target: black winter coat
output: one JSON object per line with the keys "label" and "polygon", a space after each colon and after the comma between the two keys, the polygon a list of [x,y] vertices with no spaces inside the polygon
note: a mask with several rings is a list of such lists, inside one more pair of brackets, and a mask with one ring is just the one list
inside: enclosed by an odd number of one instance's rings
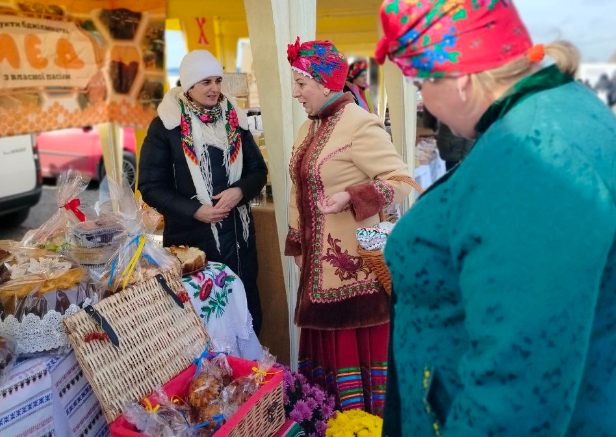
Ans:
{"label": "black winter coat", "polygon": [[[140,154],[138,187],[145,202],[164,216],[165,222],[163,237],[163,246],[182,245],[198,247],[206,253],[208,260],[221,262],[229,266],[241,279],[244,284],[255,331],[258,335],[261,324],[261,311],[257,285],[258,268],[254,222],[250,213],[250,232],[248,243],[244,240],[239,212],[234,208],[219,228],[220,254],[217,249],[210,225],[194,219],[193,216],[202,204],[196,198],[196,192],[181,144],[180,126],[168,131],[158,116],[151,123]],[[223,161],[223,152],[215,147],[209,147],[213,184],[213,196],[231,187],[240,187],[244,196],[238,206],[245,204],[258,195],[265,185],[267,178],[267,168],[260,152],[250,132],[243,129],[241,135],[243,158],[243,169],[241,178],[229,186]]]}

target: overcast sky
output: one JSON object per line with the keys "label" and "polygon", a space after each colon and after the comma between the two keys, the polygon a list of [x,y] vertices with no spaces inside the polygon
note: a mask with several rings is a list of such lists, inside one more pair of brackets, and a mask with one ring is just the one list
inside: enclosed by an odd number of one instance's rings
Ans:
{"label": "overcast sky", "polygon": [[584,62],[606,62],[616,55],[616,0],[514,0],[515,3],[535,42],[548,43],[560,38],[568,40],[576,45],[580,49]]}

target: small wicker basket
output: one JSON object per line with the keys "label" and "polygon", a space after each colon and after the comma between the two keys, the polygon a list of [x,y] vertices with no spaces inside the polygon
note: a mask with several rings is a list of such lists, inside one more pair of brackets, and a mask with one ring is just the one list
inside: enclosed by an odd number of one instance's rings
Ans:
{"label": "small wicker basket", "polygon": [[382,250],[365,250],[359,244],[357,249],[358,253],[366,263],[371,271],[376,275],[388,294],[391,294],[391,286],[392,284],[391,275],[387,267]]}

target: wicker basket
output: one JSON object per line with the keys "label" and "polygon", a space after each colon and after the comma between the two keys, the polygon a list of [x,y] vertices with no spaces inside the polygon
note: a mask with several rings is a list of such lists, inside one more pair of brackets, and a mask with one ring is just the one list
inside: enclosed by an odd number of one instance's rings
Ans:
{"label": "wicker basket", "polygon": [[[271,436],[275,434],[285,422],[285,416],[283,394],[283,378],[281,370],[273,368],[269,370],[269,375],[265,378],[266,383],[240,407],[236,413],[213,435],[216,437],[250,437]],[[176,395],[182,398],[186,398],[186,392],[195,373],[196,366],[191,366],[168,383],[164,385],[164,391],[170,396]],[[110,425],[111,437],[145,437],[144,435],[136,431],[134,425],[130,424],[123,415]],[[239,378],[252,374],[252,368],[258,363],[234,357],[227,357],[235,378]],[[156,399],[149,397],[153,407],[157,405]]]}
{"label": "wicker basket", "polygon": [[[69,339],[75,351],[78,360],[100,403],[107,422],[111,424],[121,413],[123,404],[127,401],[139,401],[154,391],[155,387],[166,383],[189,366],[195,357],[187,356],[187,351],[204,350],[210,340],[203,324],[190,303],[185,304],[183,309],[175,302],[156,278],[151,278],[99,302],[93,308],[106,319],[118,338],[119,346],[115,346],[108,340],[85,340],[88,334],[103,332],[101,327],[83,310],[64,320]],[[184,289],[180,275],[167,272],[163,276],[168,286],[176,295]]]}
{"label": "wicker basket", "polygon": [[358,253],[366,263],[371,271],[376,275],[388,294],[391,294],[391,286],[392,282],[390,273],[385,262],[382,250],[366,250],[359,246],[358,247]]}

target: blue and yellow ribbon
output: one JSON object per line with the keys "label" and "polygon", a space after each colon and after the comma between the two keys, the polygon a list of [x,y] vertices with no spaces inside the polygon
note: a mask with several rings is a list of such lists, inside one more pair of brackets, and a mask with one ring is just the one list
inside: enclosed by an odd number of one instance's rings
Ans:
{"label": "blue and yellow ribbon", "polygon": [[192,364],[196,364],[197,368],[195,373],[195,377],[197,376],[200,370],[201,364],[203,359],[212,359],[222,354],[224,355],[228,355],[228,353],[226,352],[214,352],[210,350],[210,342],[207,342],[205,350],[202,353],[199,357],[192,362]]}
{"label": "blue and yellow ribbon", "polygon": [[282,372],[283,371],[272,372],[268,372],[262,371],[258,368],[256,367],[252,367],[252,371],[256,374],[254,376],[255,382],[256,382],[261,385],[263,385],[267,383],[269,381],[265,381],[265,378],[269,375],[275,375]]}
{"label": "blue and yellow ribbon", "polygon": [[[120,278],[124,278],[122,288],[125,289],[131,275],[139,260],[139,257],[142,255],[150,262],[158,267],[158,263],[145,253],[142,253],[146,240],[145,236],[141,235],[138,235],[126,245],[124,250],[128,250],[133,244],[137,247],[135,253],[125,268]],[[108,288],[112,288],[114,276],[119,256],[118,254],[113,260],[109,279]]]}

